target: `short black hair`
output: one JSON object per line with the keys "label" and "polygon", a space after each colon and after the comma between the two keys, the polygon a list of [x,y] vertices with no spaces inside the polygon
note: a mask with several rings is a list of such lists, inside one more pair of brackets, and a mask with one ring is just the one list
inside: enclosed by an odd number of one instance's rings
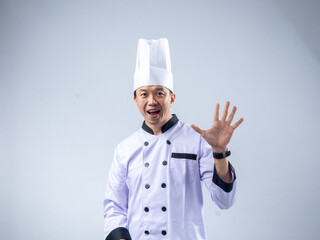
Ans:
{"label": "short black hair", "polygon": [[[134,92],[134,97],[136,97],[136,89]],[[173,93],[169,88],[170,93],[173,94]]]}

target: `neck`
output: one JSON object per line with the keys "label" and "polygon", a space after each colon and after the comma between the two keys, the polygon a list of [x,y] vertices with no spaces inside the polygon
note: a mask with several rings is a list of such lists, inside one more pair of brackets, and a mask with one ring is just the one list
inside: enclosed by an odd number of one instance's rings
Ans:
{"label": "neck", "polygon": [[155,136],[156,134],[157,136],[162,134],[161,127],[159,128],[153,128],[149,126],[153,131]]}

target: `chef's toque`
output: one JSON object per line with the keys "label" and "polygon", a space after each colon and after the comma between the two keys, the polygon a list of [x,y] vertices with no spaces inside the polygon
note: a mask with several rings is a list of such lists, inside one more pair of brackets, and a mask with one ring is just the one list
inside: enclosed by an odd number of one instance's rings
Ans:
{"label": "chef's toque", "polygon": [[173,93],[173,78],[171,70],[171,64],[169,48],[168,40],[166,38],[162,38],[158,40],[153,40],[139,39],[138,44],[137,56],[136,63],[136,67],[134,75],[134,91],[143,86],[160,85],[169,88]]}

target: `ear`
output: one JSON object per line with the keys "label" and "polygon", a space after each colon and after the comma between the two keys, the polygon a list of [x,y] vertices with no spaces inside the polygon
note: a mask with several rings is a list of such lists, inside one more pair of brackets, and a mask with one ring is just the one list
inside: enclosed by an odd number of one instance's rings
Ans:
{"label": "ear", "polygon": [[133,99],[135,102],[137,106],[137,100],[135,96],[133,96]]}
{"label": "ear", "polygon": [[172,106],[175,100],[176,96],[173,92],[170,97],[170,106]]}

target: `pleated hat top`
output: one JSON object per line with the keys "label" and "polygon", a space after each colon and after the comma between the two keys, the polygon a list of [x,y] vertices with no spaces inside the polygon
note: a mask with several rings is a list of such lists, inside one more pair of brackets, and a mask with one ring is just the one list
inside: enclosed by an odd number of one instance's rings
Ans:
{"label": "pleated hat top", "polygon": [[168,40],[166,38],[162,38],[157,40],[153,40],[139,39],[137,52],[136,67],[134,75],[134,91],[143,86],[158,85],[166,87],[173,92],[173,78],[171,70],[171,64],[169,48]]}

